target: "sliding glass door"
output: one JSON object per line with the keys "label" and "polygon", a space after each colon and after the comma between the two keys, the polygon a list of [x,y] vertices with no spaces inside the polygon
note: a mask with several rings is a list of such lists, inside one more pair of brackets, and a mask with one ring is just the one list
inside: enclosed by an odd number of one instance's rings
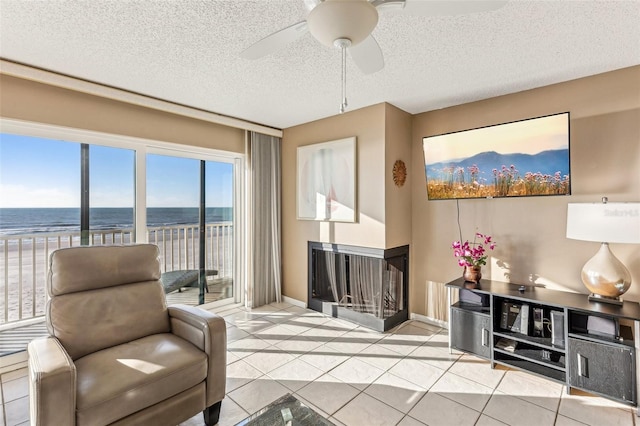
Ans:
{"label": "sliding glass door", "polygon": [[235,242],[237,236],[234,231],[237,227],[235,223],[236,211],[234,204],[235,194],[234,164],[230,163],[211,161],[205,161],[205,190],[206,220],[206,261],[208,269],[214,271],[209,288],[210,293],[214,293],[211,298],[221,300],[235,297],[234,292],[234,269],[236,264],[235,253]]}
{"label": "sliding glass door", "polygon": [[170,303],[184,303],[192,305],[199,305],[200,291],[205,288],[199,284],[199,241],[198,237],[199,209],[199,160],[171,156],[148,154],[146,158],[147,216],[147,229],[149,242],[157,244],[160,250],[160,258],[163,284]]}
{"label": "sliding glass door", "polygon": [[190,153],[183,156],[167,155],[163,153],[149,153],[146,158],[147,181],[146,186],[147,226],[148,240],[160,247],[163,282],[169,303],[204,304],[234,297],[233,280],[235,263],[234,248],[234,163],[213,161],[202,158],[193,158]]}

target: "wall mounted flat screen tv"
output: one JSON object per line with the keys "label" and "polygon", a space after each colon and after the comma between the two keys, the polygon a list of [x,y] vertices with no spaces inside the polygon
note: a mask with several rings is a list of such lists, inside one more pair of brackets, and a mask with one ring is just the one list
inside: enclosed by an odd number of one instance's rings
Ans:
{"label": "wall mounted flat screen tv", "polygon": [[423,146],[428,199],[433,200],[473,198],[487,198],[562,195],[570,195],[569,112],[557,114],[423,138]]}

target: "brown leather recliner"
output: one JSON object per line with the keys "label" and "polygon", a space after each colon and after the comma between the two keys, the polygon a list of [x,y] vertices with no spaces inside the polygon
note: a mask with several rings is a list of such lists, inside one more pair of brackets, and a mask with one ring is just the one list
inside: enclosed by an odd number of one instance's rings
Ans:
{"label": "brown leather recliner", "polygon": [[32,341],[28,346],[31,413],[31,425],[176,425],[203,410],[206,425],[217,424],[222,400],[225,396],[226,364],[226,329],[224,320],[219,316],[197,308],[181,305],[167,307],[160,276],[159,253],[157,246],[148,244],[126,246],[101,246],[60,249],[51,254],[48,284],[49,301],[47,305],[46,320],[50,336]]}

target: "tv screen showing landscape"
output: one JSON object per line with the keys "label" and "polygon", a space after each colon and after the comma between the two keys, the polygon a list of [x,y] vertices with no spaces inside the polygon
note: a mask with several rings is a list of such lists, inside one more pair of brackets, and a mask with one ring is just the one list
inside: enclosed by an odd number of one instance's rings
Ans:
{"label": "tv screen showing landscape", "polygon": [[464,131],[423,138],[423,144],[428,200],[435,200],[469,198],[489,198],[558,195],[570,195],[569,112]]}

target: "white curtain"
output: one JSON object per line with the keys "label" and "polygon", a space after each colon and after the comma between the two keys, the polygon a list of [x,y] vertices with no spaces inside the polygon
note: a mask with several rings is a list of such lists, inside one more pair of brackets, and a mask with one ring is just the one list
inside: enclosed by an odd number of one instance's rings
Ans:
{"label": "white curtain", "polygon": [[338,291],[336,272],[336,255],[332,252],[328,251],[324,251],[327,276],[331,288],[333,299],[333,301],[340,303],[341,301]]}
{"label": "white curtain", "polygon": [[372,314],[377,317],[384,318],[383,305],[383,301],[384,295],[382,291],[383,285],[383,260],[380,259],[354,255],[349,258],[350,266],[350,275],[351,295],[353,302],[353,310]]}
{"label": "white curtain", "polygon": [[281,292],[281,138],[250,132],[248,144],[248,171],[249,175],[247,181],[248,229],[247,248],[248,282],[246,304],[250,307],[258,307],[273,302],[280,302],[282,297]]}

